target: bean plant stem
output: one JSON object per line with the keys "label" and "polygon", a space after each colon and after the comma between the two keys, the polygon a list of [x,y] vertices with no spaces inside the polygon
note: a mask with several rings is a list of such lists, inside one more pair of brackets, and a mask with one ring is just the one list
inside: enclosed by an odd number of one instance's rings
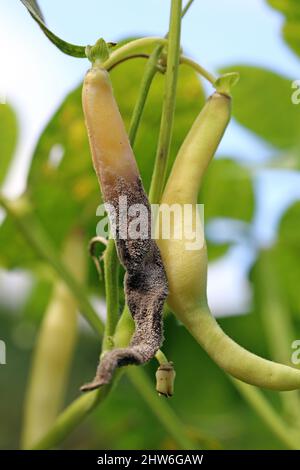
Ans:
{"label": "bean plant stem", "polygon": [[128,134],[129,134],[129,139],[133,148],[134,144],[137,132],[141,119],[149,91],[154,77],[157,71],[157,64],[158,60],[164,46],[160,45],[155,48],[147,62],[140,86],[138,97],[133,111]]}
{"label": "bean plant stem", "polygon": [[165,364],[169,362],[167,358],[164,353],[160,350],[158,350],[155,356],[156,359],[160,365]]}
{"label": "bean plant stem", "polygon": [[181,18],[185,18],[184,17],[192,5],[192,4],[194,0],[189,0],[186,4],[184,8],[182,10]]}
{"label": "bean plant stem", "polygon": [[114,240],[110,239],[105,250],[104,259],[105,288],[106,298],[106,318],[103,342],[103,352],[113,348],[113,337],[118,320],[119,314],[119,265],[120,267]]}
{"label": "bean plant stem", "polygon": [[199,64],[191,59],[185,56],[180,56],[180,64],[184,64],[189,66],[211,83],[214,87],[215,80],[216,82],[216,77]]}
{"label": "bean plant stem", "polygon": [[[139,97],[134,108],[130,124],[129,131],[129,139],[133,147],[134,145],[137,131],[142,115],[147,97],[154,77],[158,70],[158,60],[165,44],[159,44],[154,50],[150,56],[145,69],[142,79],[139,92]],[[188,11],[192,4],[194,0],[189,0],[183,10],[182,9],[181,18],[183,18]],[[166,34],[165,39],[168,39],[168,34]]]}
{"label": "bean plant stem", "polygon": [[149,195],[149,199],[151,203],[159,203],[165,181],[173,127],[173,123],[175,111],[178,71],[180,52],[180,43],[182,4],[182,0],[172,0],[171,9],[169,33],[169,38],[166,75],[165,83],[164,98],[162,113],[160,130],[156,157]]}

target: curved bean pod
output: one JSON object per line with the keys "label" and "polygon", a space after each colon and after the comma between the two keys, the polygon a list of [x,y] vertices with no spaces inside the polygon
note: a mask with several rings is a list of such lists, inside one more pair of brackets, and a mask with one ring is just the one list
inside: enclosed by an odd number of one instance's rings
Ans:
{"label": "curved bean pod", "polygon": [[[241,380],[250,384],[269,389],[284,391],[300,388],[300,370],[264,359],[248,351],[239,345],[226,335],[212,315],[207,304],[206,286],[207,278],[207,251],[203,233],[203,244],[198,250],[188,250],[186,244],[191,242],[190,237],[195,227],[192,223],[184,233],[184,238],[178,240],[174,237],[170,240],[162,238],[161,233],[158,242],[167,275],[169,288],[168,304],[179,319],[214,361],[228,373]],[[205,171],[217,148],[229,121],[231,104],[228,96],[216,92],[208,100],[198,117],[180,149],[164,192],[161,203],[170,205],[175,204],[192,204],[195,217],[197,197]],[[202,225],[199,229],[203,232]]]}

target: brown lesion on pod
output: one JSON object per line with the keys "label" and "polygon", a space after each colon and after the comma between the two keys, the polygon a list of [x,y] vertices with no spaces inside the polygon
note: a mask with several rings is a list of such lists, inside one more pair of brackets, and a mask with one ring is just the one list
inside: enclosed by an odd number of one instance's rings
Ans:
{"label": "brown lesion on pod", "polygon": [[[160,347],[163,341],[163,333],[162,314],[164,302],[168,294],[167,279],[158,246],[151,236],[151,211],[149,202],[141,181],[136,163],[112,90],[107,72],[101,69],[97,68],[88,72],[83,86],[83,106],[95,170],[97,174],[105,203],[113,207],[116,217],[115,236],[116,246],[119,258],[126,271],[124,282],[126,301],[135,323],[135,332],[128,347],[115,349],[108,351],[103,354],[94,379],[91,383],[83,386],[80,390],[85,391],[95,389],[111,381],[114,370],[118,367],[131,364],[143,364],[152,358]],[[131,237],[129,231],[126,237],[119,235],[124,233],[123,223],[128,229],[132,217],[127,214],[125,219],[120,214],[120,196],[127,198],[127,207],[137,204],[142,205],[147,215],[147,233],[140,237]]]}

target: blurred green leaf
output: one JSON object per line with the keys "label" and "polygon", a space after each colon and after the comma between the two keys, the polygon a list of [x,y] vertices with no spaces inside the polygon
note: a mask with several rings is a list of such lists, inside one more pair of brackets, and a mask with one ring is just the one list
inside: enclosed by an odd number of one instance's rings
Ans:
{"label": "blurred green leaf", "polygon": [[292,103],[292,80],[279,75],[269,70],[261,68],[239,65],[233,65],[222,70],[222,72],[234,70],[240,73],[240,80],[237,86],[232,90],[233,100],[233,115],[238,122],[250,130],[269,143],[280,148],[290,148],[299,145],[300,139],[299,131],[300,121],[300,107]]}
{"label": "blurred green leaf", "polygon": [[53,290],[53,282],[46,278],[42,277],[37,277],[34,281],[30,291],[23,306],[22,311],[22,315],[24,319],[37,325],[38,325],[44,316],[52,294]]}
{"label": "blurred green leaf", "polygon": [[250,172],[248,169],[235,161],[227,158],[213,160],[207,173],[200,196],[199,201],[204,203],[205,219],[207,220],[221,217],[242,220],[248,222],[252,221],[255,205],[255,200],[253,184]]}
{"label": "blurred green leaf", "polygon": [[0,266],[7,269],[24,268],[32,269],[37,267],[38,261],[36,254],[23,238],[22,234],[20,234],[11,218],[6,217],[4,221],[0,226],[0,244],[1,248],[0,253]]}
{"label": "blurred green leaf", "polygon": [[[300,248],[300,200],[291,205],[283,215],[280,222],[278,231],[278,235],[279,241],[287,245],[287,247],[291,247]],[[299,259],[300,257],[300,249],[299,251]]]}
{"label": "blurred green leaf", "polygon": [[17,123],[17,119],[14,110],[7,104],[0,104],[0,124],[1,122],[0,131],[0,185],[2,184],[5,178],[14,153],[17,141],[18,128]]}
{"label": "blurred green leaf", "polygon": [[299,236],[300,230],[300,201],[297,201],[289,207],[283,215],[279,224],[278,233],[278,239],[273,249],[274,255],[274,263],[276,262],[278,266],[278,271],[280,274],[280,279],[291,309],[299,318],[300,308],[300,292],[299,288],[300,270],[300,240]]}
{"label": "blurred green leaf", "polygon": [[44,18],[36,0],[21,0],[21,1],[35,21],[36,21],[42,30],[51,42],[63,52],[71,56],[81,58],[86,58],[85,51],[85,46],[81,46],[72,44],[67,42],[60,38],[56,35],[46,26]]}
{"label": "blurred green leaf", "polygon": [[299,56],[300,56],[300,18],[297,22],[297,20],[292,20],[286,21],[282,29],[284,39],[295,53]]}
{"label": "blurred green leaf", "polygon": [[268,4],[275,9],[276,9],[285,14],[286,16],[291,17],[299,17],[300,19],[300,7],[299,0],[267,0]]}
{"label": "blurred green leaf", "polygon": [[209,263],[225,255],[232,244],[228,243],[222,244],[217,244],[212,242],[209,240],[207,240],[207,250]]}
{"label": "blurred green leaf", "polygon": [[[193,438],[199,438],[199,449],[214,448],[218,439],[226,449],[281,449],[282,445],[277,440],[237,393],[226,376],[191,338],[184,327],[178,327],[172,316],[166,322],[166,337],[164,349],[169,358],[174,361],[177,372],[174,397],[168,403],[190,428]],[[99,408],[71,435],[63,445],[63,449],[172,449],[176,447],[148,406],[128,381],[124,378]],[[0,309],[1,336],[5,339],[9,353],[9,364],[1,370],[0,379],[1,396],[0,407],[1,422],[6,424],[0,427],[0,449],[14,449],[19,447],[20,422],[23,414],[22,405],[30,364],[30,351],[22,349],[19,336],[20,320],[18,315],[12,315]],[[71,379],[68,389],[67,404],[78,396],[78,390],[84,378],[88,379],[94,372],[94,362],[99,352],[99,340],[81,330],[72,369]],[[221,319],[222,327],[243,345],[258,353],[266,354],[262,329],[256,314]],[[145,368],[155,387],[155,371],[157,366],[154,360]],[[267,394],[272,403],[278,404],[278,394],[271,392]],[[187,395],[187,384],[193,384],[193,392]]]}
{"label": "blurred green leaf", "polygon": [[276,246],[277,250],[278,261],[280,264],[280,271],[282,274],[282,280],[290,302],[291,309],[299,316],[300,308],[300,293],[299,289],[300,269],[300,240],[299,236],[300,230],[300,200],[291,205],[283,215],[279,225],[278,236],[278,241]]}
{"label": "blurred green leaf", "polygon": [[286,42],[293,51],[300,57],[300,4],[298,0],[268,0],[269,5],[278,10],[285,15],[286,19],[283,25],[282,30],[283,37]]}

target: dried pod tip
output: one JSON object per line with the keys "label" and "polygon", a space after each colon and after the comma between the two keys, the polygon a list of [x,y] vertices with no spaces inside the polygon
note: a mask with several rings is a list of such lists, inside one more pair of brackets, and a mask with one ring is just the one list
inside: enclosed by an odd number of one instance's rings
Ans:
{"label": "dried pod tip", "polygon": [[171,397],[174,392],[174,384],[176,373],[173,366],[173,362],[167,362],[160,365],[156,373],[156,390],[158,394],[167,397]]}

